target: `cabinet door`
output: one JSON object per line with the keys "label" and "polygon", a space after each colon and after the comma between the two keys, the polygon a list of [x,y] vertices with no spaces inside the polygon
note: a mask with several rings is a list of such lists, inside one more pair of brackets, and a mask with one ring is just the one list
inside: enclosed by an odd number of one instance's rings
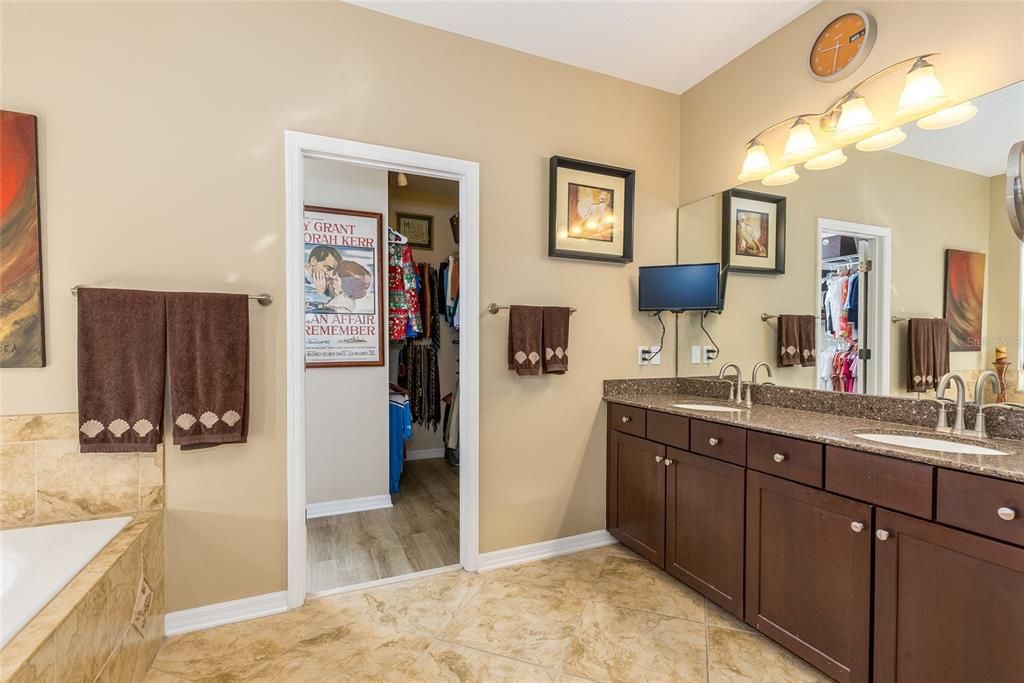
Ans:
{"label": "cabinet door", "polygon": [[708,598],[743,619],[743,581],[744,499],[745,477],[743,468],[706,457],[669,448],[667,454],[667,512],[666,569],[671,574]]}
{"label": "cabinet door", "polygon": [[664,464],[665,446],[615,431],[610,431],[608,455],[608,529],[623,544],[657,565],[664,567],[665,531],[665,492],[666,468]]}
{"label": "cabinet door", "polygon": [[1021,682],[1024,670],[1024,549],[883,510],[877,511],[876,563],[874,672],[876,682],[929,683],[980,681],[987,683]]}
{"label": "cabinet door", "polygon": [[868,681],[871,594],[872,506],[788,481],[747,470],[746,620],[754,627],[840,682]]}

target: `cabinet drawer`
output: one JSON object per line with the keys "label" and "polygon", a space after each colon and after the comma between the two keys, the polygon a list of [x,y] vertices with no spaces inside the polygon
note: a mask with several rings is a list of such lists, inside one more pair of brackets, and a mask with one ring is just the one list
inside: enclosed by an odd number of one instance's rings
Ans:
{"label": "cabinet drawer", "polygon": [[936,519],[940,522],[1024,546],[1024,485],[956,471],[940,469],[937,476]]}
{"label": "cabinet drawer", "polygon": [[646,410],[636,407],[614,404],[609,404],[608,413],[609,428],[617,431],[626,433],[645,438],[646,424],[645,416]]}
{"label": "cabinet drawer", "polygon": [[825,488],[840,494],[920,517],[931,519],[934,498],[932,466],[830,446],[826,450]]}
{"label": "cabinet drawer", "polygon": [[746,464],[746,429],[724,425],[693,419],[690,424],[691,440],[691,451],[704,455],[742,466]]}
{"label": "cabinet drawer", "polygon": [[753,431],[749,431],[747,437],[747,463],[748,467],[783,478],[821,488],[823,482],[823,445],[792,438]]}
{"label": "cabinet drawer", "polygon": [[683,450],[689,450],[689,418],[681,416],[651,411],[647,411],[646,438]]}

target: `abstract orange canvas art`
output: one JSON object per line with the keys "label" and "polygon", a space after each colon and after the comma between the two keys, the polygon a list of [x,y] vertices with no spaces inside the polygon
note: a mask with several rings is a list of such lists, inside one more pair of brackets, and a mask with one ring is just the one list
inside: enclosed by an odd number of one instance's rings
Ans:
{"label": "abstract orange canvas art", "polygon": [[982,253],[954,250],[946,250],[946,261],[945,317],[948,323],[950,335],[950,352],[968,351],[980,351],[982,347],[984,291],[985,279],[986,255]]}
{"label": "abstract orange canvas art", "polygon": [[43,313],[40,218],[37,143],[37,121],[34,115],[0,110],[0,367],[42,367],[46,364],[43,331]]}

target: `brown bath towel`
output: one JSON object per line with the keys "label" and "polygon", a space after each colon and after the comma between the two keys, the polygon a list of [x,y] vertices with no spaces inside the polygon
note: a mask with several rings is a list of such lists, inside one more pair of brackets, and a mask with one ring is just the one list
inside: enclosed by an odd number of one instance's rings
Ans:
{"label": "brown bath towel", "polygon": [[935,390],[942,377],[950,371],[949,348],[949,333],[946,319],[931,319],[913,318],[908,321],[908,383],[907,388],[909,392],[926,392]]}
{"label": "brown bath towel", "polygon": [[85,452],[154,452],[161,441],[165,378],[166,344],[164,294],[155,292],[81,287],[78,291],[78,402],[80,451]]}
{"label": "brown bath towel", "polygon": [[171,412],[174,442],[186,450],[210,447],[227,443],[246,443],[249,413],[249,316],[247,295],[200,293],[167,293],[167,317]]}
{"label": "brown bath towel", "polygon": [[541,351],[543,320],[543,308],[534,306],[518,306],[514,305],[510,307],[509,318],[508,345],[508,367],[520,376],[538,375],[541,371]]}
{"label": "brown bath towel", "polygon": [[543,307],[543,373],[548,374],[565,374],[568,370],[568,359],[567,355],[569,328],[570,309],[566,307]]}
{"label": "brown bath towel", "polygon": [[784,314],[778,316],[777,337],[777,345],[779,352],[777,363],[777,367],[808,366],[816,366],[815,349],[816,322],[814,316],[806,315],[802,316]]}

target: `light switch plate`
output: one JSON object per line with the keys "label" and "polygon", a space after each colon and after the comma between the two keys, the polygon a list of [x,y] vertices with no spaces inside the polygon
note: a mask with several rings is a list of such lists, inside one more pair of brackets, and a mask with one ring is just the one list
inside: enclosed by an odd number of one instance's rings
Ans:
{"label": "light switch plate", "polygon": [[702,347],[698,345],[691,347],[691,364],[701,364],[702,360]]}

